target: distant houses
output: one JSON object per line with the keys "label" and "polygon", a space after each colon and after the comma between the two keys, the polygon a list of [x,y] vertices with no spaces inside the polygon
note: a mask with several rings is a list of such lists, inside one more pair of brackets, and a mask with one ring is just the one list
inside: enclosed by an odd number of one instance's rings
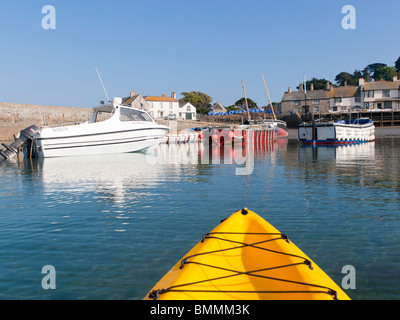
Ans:
{"label": "distant houses", "polygon": [[212,111],[216,113],[226,113],[227,111],[227,110],[223,105],[221,102],[217,102],[217,104],[216,102],[212,108]]}
{"label": "distant houses", "polygon": [[133,107],[146,110],[150,114],[156,119],[168,117],[173,114],[177,119],[182,120],[196,120],[196,109],[191,103],[187,102],[179,102],[176,98],[175,92],[172,92],[171,97],[169,97],[165,94],[162,94],[162,96],[142,96],[134,92],[130,92],[130,97],[123,98],[123,104],[128,104]]}
{"label": "distant houses", "polygon": [[310,90],[305,90],[301,83],[298,91],[292,91],[290,87],[284,94],[281,103],[282,114],[287,115],[295,113],[300,114],[337,113],[345,113],[363,110],[400,110],[400,82],[397,77],[393,77],[393,81],[383,81],[367,82],[360,78],[358,86],[347,86],[335,87],[328,82],[324,90],[313,90],[312,85]]}

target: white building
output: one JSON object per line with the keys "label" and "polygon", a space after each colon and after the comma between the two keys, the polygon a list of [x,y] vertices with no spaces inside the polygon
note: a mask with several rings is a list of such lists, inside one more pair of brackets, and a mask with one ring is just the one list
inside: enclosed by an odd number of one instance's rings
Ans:
{"label": "white building", "polygon": [[363,109],[362,104],[362,99],[360,93],[360,86],[344,86],[340,87],[334,88],[330,91],[331,97],[329,101],[329,108],[330,112],[345,112],[345,113],[353,111],[357,111]]}
{"label": "white building", "polygon": [[387,109],[400,110],[400,82],[397,77],[393,77],[393,81],[385,81],[365,82],[364,79],[360,79],[360,85],[364,107],[366,109]]}
{"label": "white building", "polygon": [[173,92],[169,98],[165,93],[161,96],[147,96],[143,97],[139,94],[135,94],[135,92],[131,92],[130,97],[124,98],[123,100],[123,104],[129,104],[133,107],[144,109],[152,115],[156,119],[162,119],[171,115],[175,115],[177,119],[182,120],[196,120],[196,109],[191,103],[187,102],[179,102],[176,98],[176,94]]}
{"label": "white building", "polygon": [[178,119],[191,120],[196,120],[196,109],[191,103],[187,102],[179,102],[179,110],[177,114]]}

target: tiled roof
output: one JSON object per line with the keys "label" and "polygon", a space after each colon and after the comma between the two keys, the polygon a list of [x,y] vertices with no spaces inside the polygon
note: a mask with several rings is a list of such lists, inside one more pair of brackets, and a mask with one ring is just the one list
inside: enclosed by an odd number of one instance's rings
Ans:
{"label": "tiled roof", "polygon": [[[330,99],[336,97],[360,97],[360,92],[358,86],[345,86],[341,87],[336,87],[331,90],[307,90],[307,99],[313,100],[317,100]],[[305,99],[305,95],[304,91],[293,91],[290,93],[286,92],[283,97],[282,101],[292,101],[299,100],[301,101]]]}
{"label": "tiled roof", "polygon": [[358,86],[345,86],[341,87],[337,87],[333,89],[334,93],[334,97],[360,97],[360,91]]}
{"label": "tiled roof", "polygon": [[[307,91],[307,99],[313,99],[311,100],[318,99],[320,100],[325,99],[329,99],[333,96],[332,92],[323,90],[316,90],[312,91]],[[304,91],[293,91],[290,93],[286,92],[283,97],[282,99],[283,103],[285,101],[305,100],[305,95]]]}
{"label": "tiled roof", "polygon": [[126,104],[124,105],[130,104],[140,95],[133,95],[135,96],[123,98],[122,100],[122,104]]}
{"label": "tiled roof", "polygon": [[386,81],[382,80],[382,81],[369,82],[365,82],[363,86],[362,85],[362,90],[398,90],[400,87],[400,81],[393,82],[391,81]]}
{"label": "tiled roof", "polygon": [[170,97],[166,97],[150,96],[144,96],[145,100],[150,101],[160,101],[173,102],[177,102],[179,101],[175,99]]}

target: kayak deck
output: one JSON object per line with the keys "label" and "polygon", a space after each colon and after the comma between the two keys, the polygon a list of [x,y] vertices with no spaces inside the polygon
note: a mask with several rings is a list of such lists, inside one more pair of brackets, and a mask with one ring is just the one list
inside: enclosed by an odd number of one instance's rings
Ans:
{"label": "kayak deck", "polygon": [[284,235],[255,213],[246,209],[235,213],[210,232],[204,235],[202,240],[186,255],[154,286],[145,299],[186,300],[259,300],[304,299],[308,300],[345,299],[350,299],[333,280]]}

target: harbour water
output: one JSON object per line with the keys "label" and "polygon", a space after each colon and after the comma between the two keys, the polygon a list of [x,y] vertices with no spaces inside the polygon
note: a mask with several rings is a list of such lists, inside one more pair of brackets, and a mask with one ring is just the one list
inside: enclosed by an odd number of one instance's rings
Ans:
{"label": "harbour water", "polygon": [[[337,147],[301,147],[296,140],[279,139],[275,143],[256,145],[253,150],[208,149],[196,144],[163,146],[151,152],[105,156],[13,161],[0,163],[1,186],[0,191],[0,299],[141,299],[166,272],[209,231],[223,219],[244,207],[256,212],[285,234],[340,285],[346,274],[342,273],[342,267],[350,265],[356,269],[356,288],[345,291],[353,299],[400,299],[400,138],[383,138],[371,143]],[[45,289],[42,285],[43,278],[42,267],[52,265],[55,271],[55,289]]]}

